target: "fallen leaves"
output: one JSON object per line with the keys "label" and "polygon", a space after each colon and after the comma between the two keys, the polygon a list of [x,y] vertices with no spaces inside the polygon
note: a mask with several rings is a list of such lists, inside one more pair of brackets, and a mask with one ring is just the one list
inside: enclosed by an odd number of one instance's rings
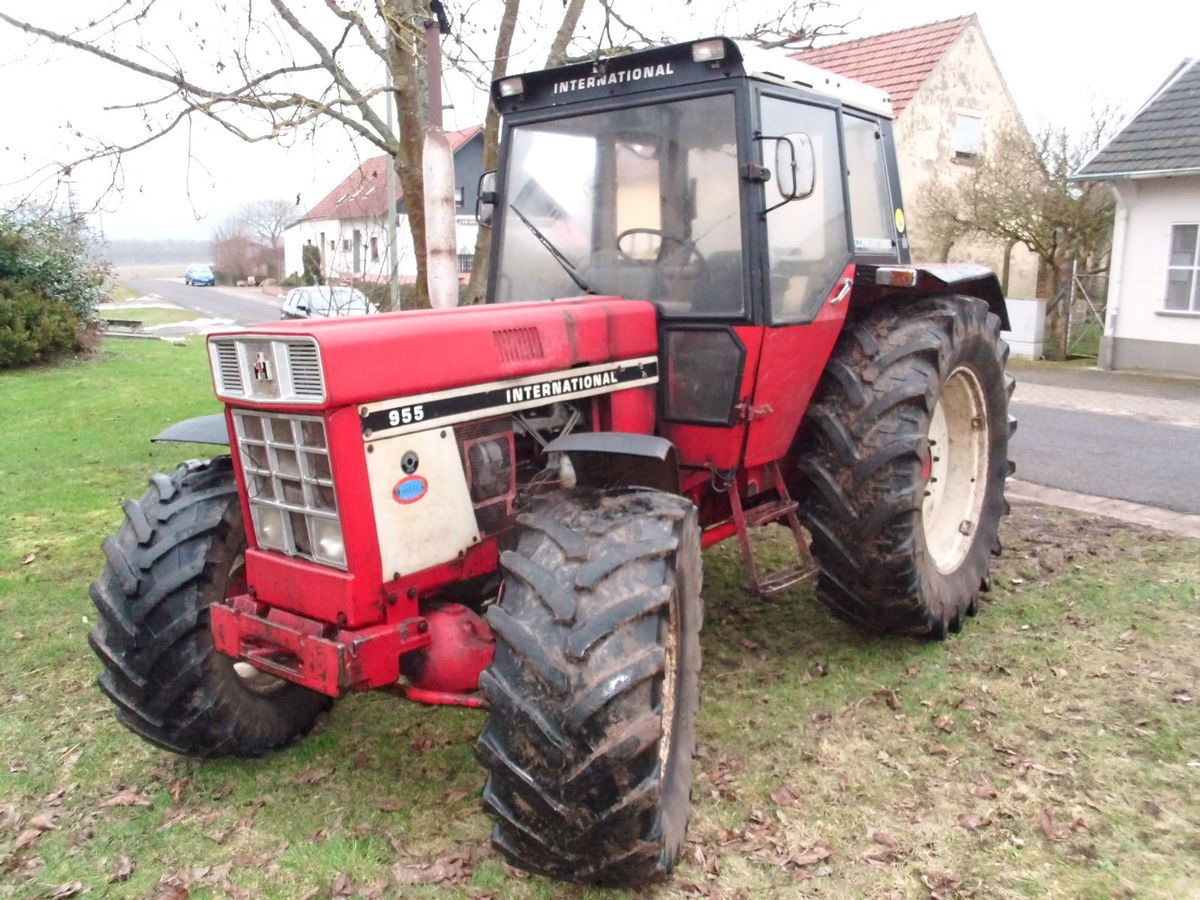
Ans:
{"label": "fallen leaves", "polygon": [[973,813],[966,813],[959,815],[957,821],[958,826],[968,831],[972,832],[991,825],[993,820],[989,817],[982,817]]}
{"label": "fallen leaves", "polygon": [[118,883],[126,881],[132,874],[135,869],[135,865],[132,860],[128,855],[123,854],[118,856],[113,872],[108,878],[108,883]]}
{"label": "fallen leaves", "polygon": [[83,881],[75,880],[73,881],[64,883],[57,886],[50,895],[51,900],[64,900],[82,893],[83,889]]}
{"label": "fallen leaves", "polygon": [[770,793],[771,798],[777,805],[784,806],[789,806],[797,804],[801,798],[800,790],[791,784],[782,784]]}
{"label": "fallen leaves", "polygon": [[397,862],[391,868],[392,876],[399,885],[423,885],[465,881],[471,874],[468,858],[464,855],[439,858],[432,863],[413,863]]}
{"label": "fallen leaves", "polygon": [[133,806],[148,807],[152,805],[152,799],[144,793],[131,788],[127,788],[102,801],[99,805],[104,808],[115,807],[129,807]]}
{"label": "fallen leaves", "polygon": [[295,775],[292,780],[293,783],[303,785],[316,785],[330,776],[336,771],[336,767],[310,767],[303,770]]}

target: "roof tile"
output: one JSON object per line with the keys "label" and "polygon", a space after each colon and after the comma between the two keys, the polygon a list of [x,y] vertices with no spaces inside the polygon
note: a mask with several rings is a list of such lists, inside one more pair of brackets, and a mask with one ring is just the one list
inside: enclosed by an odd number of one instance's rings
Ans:
{"label": "roof tile", "polygon": [[899,115],[924,82],[949,47],[967,25],[976,20],[974,14],[799,52],[792,57],[804,62],[883,89],[890,94],[894,112]]}
{"label": "roof tile", "polygon": [[1077,174],[1085,176],[1178,170],[1200,170],[1200,58],[1183,64],[1180,73],[1146,104]]}
{"label": "roof tile", "polygon": [[[366,218],[382,216],[387,208],[387,165],[390,158],[387,154],[370,158],[364,161],[306,214],[301,220]],[[452,151],[456,153],[483,130],[479,125],[446,134]],[[403,191],[397,183],[396,201],[403,199]]]}

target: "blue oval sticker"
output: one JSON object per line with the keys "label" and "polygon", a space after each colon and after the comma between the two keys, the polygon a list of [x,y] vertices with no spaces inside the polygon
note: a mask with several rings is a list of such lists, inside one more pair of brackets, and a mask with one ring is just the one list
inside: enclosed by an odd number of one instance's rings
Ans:
{"label": "blue oval sticker", "polygon": [[428,489],[428,484],[425,478],[420,476],[411,476],[400,481],[393,487],[393,497],[396,502],[403,504],[409,504],[417,501],[425,495]]}

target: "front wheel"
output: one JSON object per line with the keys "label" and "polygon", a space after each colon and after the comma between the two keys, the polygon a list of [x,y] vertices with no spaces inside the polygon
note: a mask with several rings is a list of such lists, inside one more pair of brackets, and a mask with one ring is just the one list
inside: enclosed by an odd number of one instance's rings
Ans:
{"label": "front wheel", "polygon": [[555,493],[522,517],[517,549],[501,556],[506,573],[499,604],[487,614],[497,640],[495,660],[480,680],[492,707],[477,748],[489,774],[482,801],[496,819],[492,841],[513,865],[561,880],[634,887],[669,873],[681,854],[689,813],[700,670],[701,578],[700,536],[695,507],[682,497],[652,491],[580,492]]}
{"label": "front wheel", "polygon": [[214,648],[208,610],[213,603],[245,590],[243,564],[246,541],[231,460],[226,456],[182,465],[171,475],[155,474],[149,491],[138,501],[125,501],[125,520],[118,533],[102,543],[108,564],[90,591],[100,617],[88,640],[104,665],[98,685],[116,705],[116,716],[125,726],[154,745],[178,753],[199,756],[251,756],[284,746],[311,728],[320,712],[329,707],[329,698],[230,659]]}
{"label": "front wheel", "polygon": [[956,295],[882,304],[847,327],[834,351],[800,432],[798,497],[819,572],[817,595],[835,614],[870,631],[919,633],[939,638],[960,628],[964,615],[974,614],[993,552],[999,552],[999,521],[1007,511],[1003,485],[1011,471],[1007,444],[1015,424],[1007,415],[1014,381],[1004,373],[1008,350],[1000,335],[1000,321],[981,300]]}

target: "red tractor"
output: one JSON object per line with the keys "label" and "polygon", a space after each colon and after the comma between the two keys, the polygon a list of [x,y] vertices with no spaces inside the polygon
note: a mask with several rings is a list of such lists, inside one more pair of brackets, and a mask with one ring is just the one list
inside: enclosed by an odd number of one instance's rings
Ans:
{"label": "red tractor", "polygon": [[480,179],[479,218],[495,230],[486,305],[316,322],[282,322],[209,336],[212,377],[225,414],[173,425],[159,439],[228,444],[229,453],[157,476],[104,547],[108,565],[91,592],[101,617],[90,641],[105,666],[99,680],[123,724],[158,747],[195,756],[263,754],[302,736],[333,700],[353,691],[390,687],[417,701],[487,707],[478,753],[488,773],[482,801],[495,818],[493,844],[513,864],[560,879],[630,885],[669,872],[681,854],[689,812],[700,670],[702,548],[736,537],[752,590],[781,591],[811,573],[807,563],[769,574],[755,566],[749,530],[770,522],[788,525],[817,572],[815,595],[837,615],[867,630],[942,637],[975,612],[997,541],[1010,465],[1005,301],[995,275],[977,266],[911,265],[886,95],[796,62],[713,38],[499,80],[492,90],[504,121],[499,170]]}

